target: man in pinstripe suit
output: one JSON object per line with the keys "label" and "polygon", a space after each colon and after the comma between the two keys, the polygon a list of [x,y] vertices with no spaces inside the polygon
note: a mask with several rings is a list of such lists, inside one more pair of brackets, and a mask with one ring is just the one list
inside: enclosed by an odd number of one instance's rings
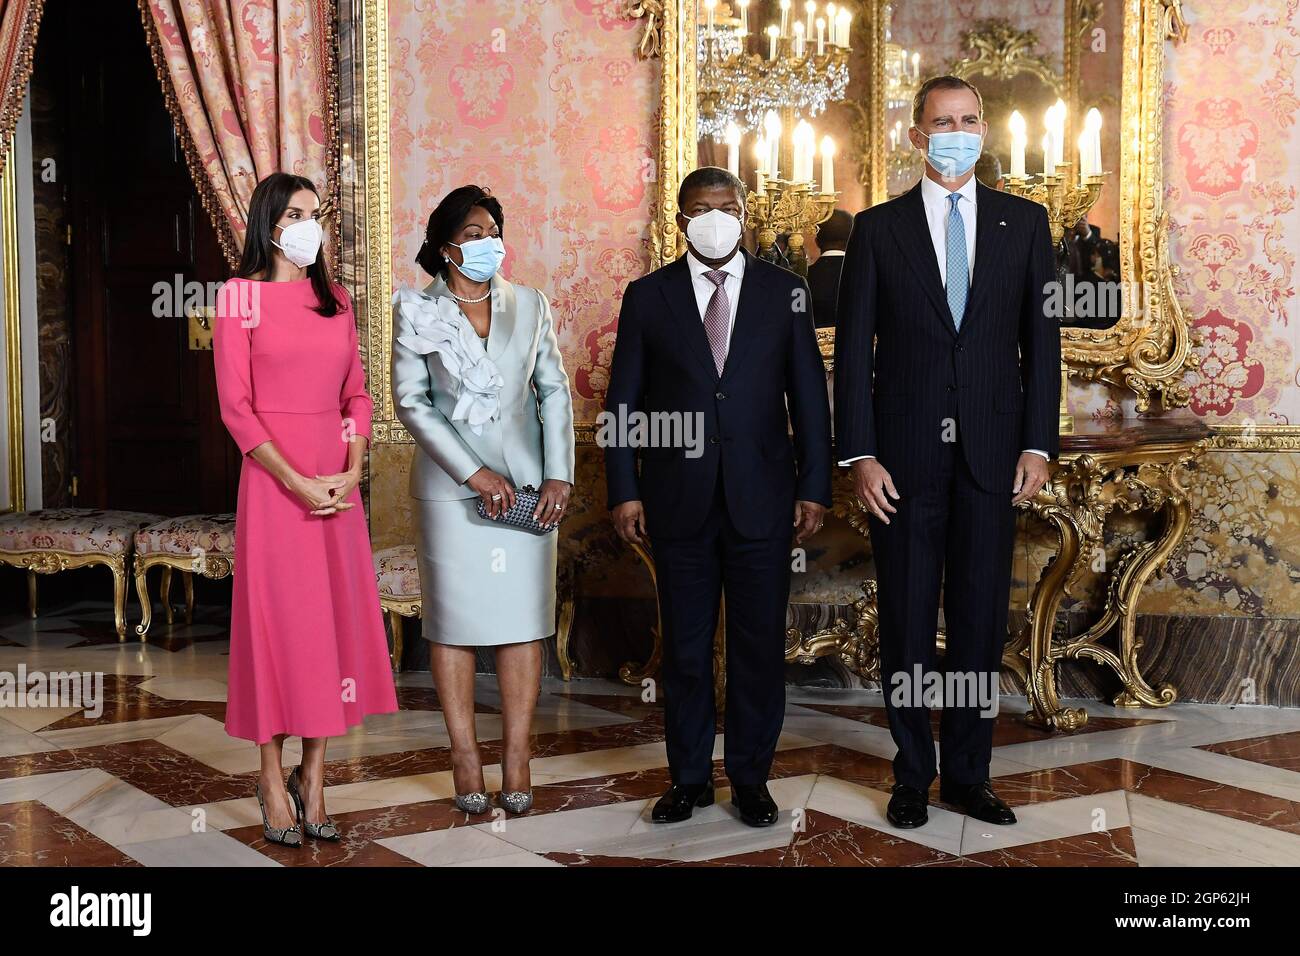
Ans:
{"label": "man in pinstripe suit", "polygon": [[[1059,326],[1047,309],[1048,284],[1055,280],[1048,221],[1043,206],[978,184],[972,174],[987,128],[978,91],[963,79],[947,76],[927,80],[915,97],[910,142],[926,154],[925,176],[910,192],[858,214],[846,252],[839,293],[835,364],[835,438],[839,463],[851,467],[856,493],[867,507],[878,576],[882,678],[891,733],[898,747],[888,818],[897,827],[918,827],[927,821],[928,790],[938,771],[926,690],[942,687],[940,799],[987,823],[1014,824],[1014,814],[991,790],[992,709],[972,699],[971,688],[995,685],[1007,627],[1015,505],[1036,493],[1048,477],[1047,463],[1058,450]],[[935,640],[941,588],[944,600],[947,651],[937,672]]]}

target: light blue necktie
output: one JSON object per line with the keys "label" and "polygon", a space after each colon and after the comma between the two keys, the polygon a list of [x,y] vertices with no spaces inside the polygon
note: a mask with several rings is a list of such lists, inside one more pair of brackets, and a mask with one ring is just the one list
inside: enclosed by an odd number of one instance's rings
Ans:
{"label": "light blue necktie", "polygon": [[955,327],[960,330],[968,297],[969,275],[964,221],[957,206],[962,194],[954,192],[949,195],[950,207],[946,220],[946,294]]}

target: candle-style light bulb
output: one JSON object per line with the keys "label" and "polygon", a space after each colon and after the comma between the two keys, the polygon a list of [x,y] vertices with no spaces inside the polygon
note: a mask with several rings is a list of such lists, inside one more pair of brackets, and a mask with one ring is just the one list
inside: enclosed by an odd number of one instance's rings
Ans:
{"label": "candle-style light bulb", "polygon": [[1027,126],[1023,116],[1018,110],[1012,112],[1009,122],[1009,126],[1011,134],[1011,145],[1010,176],[1022,178],[1025,176],[1025,153],[1027,142]]}
{"label": "candle-style light bulb", "polygon": [[750,0],[737,0],[740,11],[741,19],[740,26],[737,34],[738,38],[743,38],[747,36],[749,32],[748,27],[748,9]]}
{"label": "candle-style light bulb", "polygon": [[734,175],[739,176],[739,155],[741,140],[741,132],[735,123],[729,123],[726,129],[725,138],[727,145],[727,169]]}
{"label": "candle-style light bulb", "polygon": [[833,160],[835,152],[835,145],[831,136],[827,135],[822,138],[820,148],[822,161],[821,170],[821,192],[827,194],[835,192]]}
{"label": "candle-style light bulb", "polygon": [[806,37],[811,38],[814,26],[814,21],[816,10],[816,4],[815,0],[809,0],[805,4],[806,19],[805,30]]}
{"label": "candle-style light bulb", "polygon": [[789,25],[789,17],[791,4],[791,0],[780,0],[780,36],[785,37],[790,36]]}
{"label": "candle-style light bulb", "polygon": [[1101,155],[1101,138],[1102,114],[1094,107],[1089,110],[1085,117],[1085,130],[1089,133],[1090,139],[1089,145],[1091,150],[1091,175],[1101,175],[1103,171]]}
{"label": "candle-style light bulb", "polygon": [[779,29],[774,23],[767,28],[767,32],[769,39],[769,60],[775,61],[777,57],[778,45],[778,41],[780,33]]}
{"label": "candle-style light bulb", "polygon": [[826,21],[823,17],[818,17],[815,22],[817,34],[817,55],[820,57],[824,55],[825,33]]}
{"label": "candle-style light bulb", "polygon": [[837,13],[836,18],[838,45],[847,49],[850,45],[849,37],[852,14],[847,8],[841,7]]}
{"label": "candle-style light bulb", "polygon": [[764,120],[769,156],[767,171],[770,176],[775,179],[780,179],[780,167],[779,163],[780,151],[780,140],[782,132],[782,125],[779,115],[774,111],[768,111]]}
{"label": "candle-style light bulb", "polygon": [[794,52],[797,59],[804,55],[805,33],[804,23],[797,21],[794,25]]}

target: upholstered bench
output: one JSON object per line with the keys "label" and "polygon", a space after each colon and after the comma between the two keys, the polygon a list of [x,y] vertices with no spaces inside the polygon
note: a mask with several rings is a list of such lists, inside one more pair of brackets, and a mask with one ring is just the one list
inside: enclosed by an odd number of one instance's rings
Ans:
{"label": "upholstered bench", "polygon": [[179,570],[182,574],[186,606],[186,623],[192,623],[194,603],[193,573],[212,579],[223,579],[233,574],[235,518],[233,513],[191,515],[164,519],[135,532],[133,572],[138,599],[142,610],[142,620],[135,630],[142,640],[146,639],[152,620],[152,603],[148,592],[147,573],[156,565],[162,568],[161,596],[167,624],[172,624],[174,619],[170,596],[172,570]]}
{"label": "upholstered bench", "polygon": [[127,593],[127,566],[137,529],[161,520],[161,516],[147,513],[106,510],[67,508],[21,512],[0,516],[0,562],[28,570],[28,611],[34,619],[37,614],[37,593],[36,574],[50,574],[65,570],[93,565],[105,565],[112,573],[114,585],[113,603],[115,626],[120,641],[126,636],[125,609]]}
{"label": "upholstered bench", "polygon": [[391,662],[394,672],[401,671],[402,653],[402,623],[394,615],[419,618],[422,612],[420,585],[415,549],[411,546],[399,546],[377,551],[373,555],[381,606],[386,627],[392,636]]}

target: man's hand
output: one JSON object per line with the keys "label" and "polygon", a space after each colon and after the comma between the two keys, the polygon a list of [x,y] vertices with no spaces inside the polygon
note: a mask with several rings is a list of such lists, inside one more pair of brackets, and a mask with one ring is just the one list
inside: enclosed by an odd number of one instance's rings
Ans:
{"label": "man's hand", "polygon": [[891,504],[889,499],[899,500],[900,496],[894,487],[890,473],[874,458],[854,460],[851,467],[855,493],[871,513],[885,524],[889,524],[890,520],[885,512],[896,513],[897,509]]}
{"label": "man's hand", "polygon": [[799,545],[804,540],[820,530],[824,519],[825,507],[819,503],[808,501],[796,501],[794,509],[794,544]]}
{"label": "man's hand", "polygon": [[1015,475],[1013,507],[1031,498],[1042,488],[1049,476],[1048,462],[1040,455],[1025,451],[1019,458]]}
{"label": "man's hand", "polygon": [[619,537],[627,543],[644,546],[646,533],[644,512],[641,500],[630,500],[615,506],[612,512],[612,519]]}

